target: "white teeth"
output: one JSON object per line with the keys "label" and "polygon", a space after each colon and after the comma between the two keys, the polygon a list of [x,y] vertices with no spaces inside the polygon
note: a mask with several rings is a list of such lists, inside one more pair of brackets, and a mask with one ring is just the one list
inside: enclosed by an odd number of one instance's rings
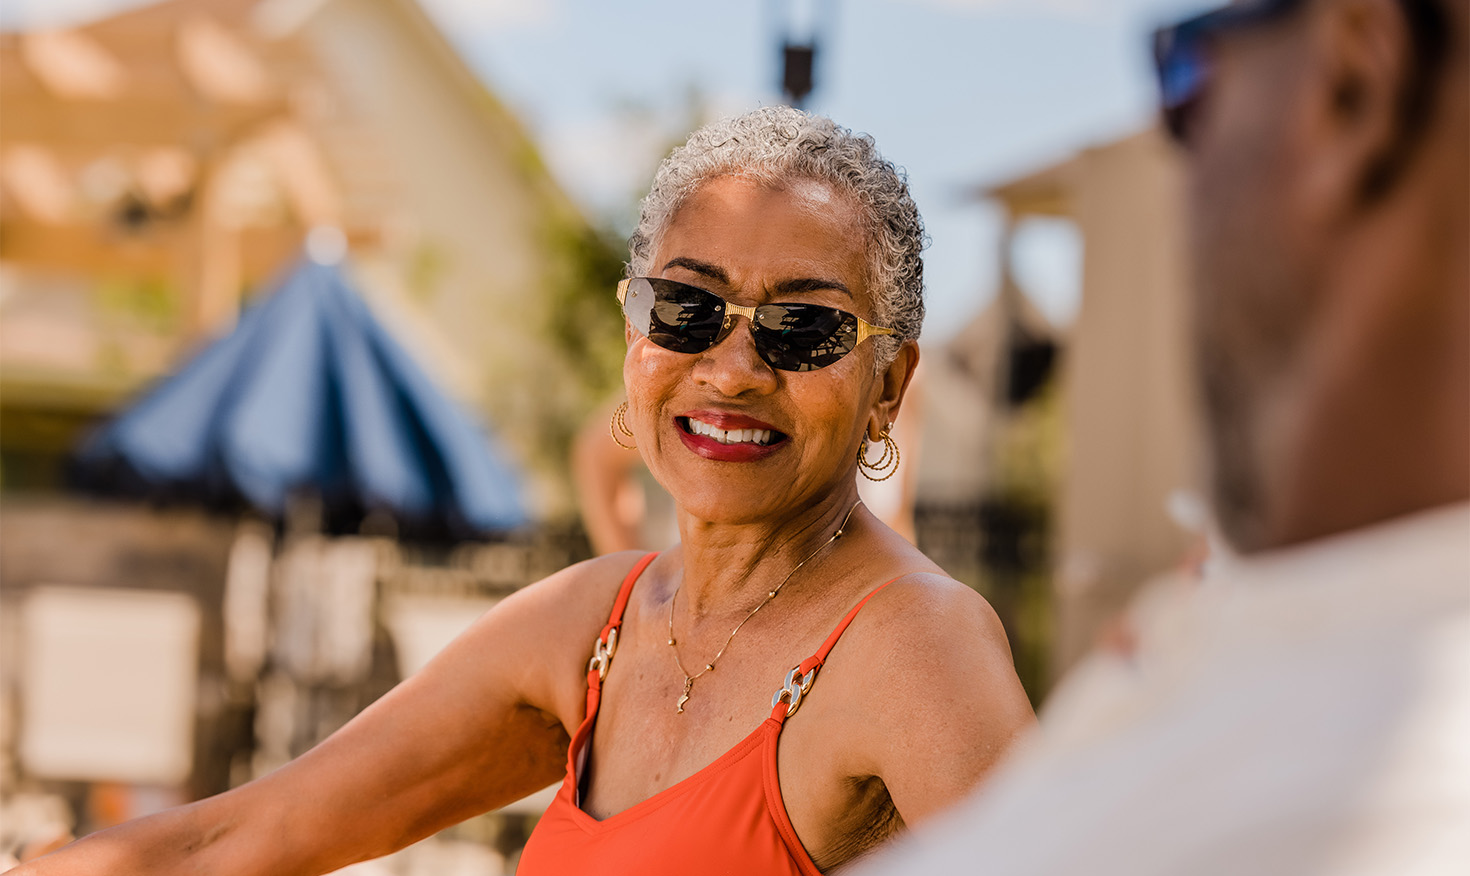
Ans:
{"label": "white teeth", "polygon": [[760,445],[767,445],[771,443],[772,437],[772,431],[751,429],[745,430],[724,430],[693,418],[687,418],[688,428],[691,433],[710,437],[722,444],[753,443]]}

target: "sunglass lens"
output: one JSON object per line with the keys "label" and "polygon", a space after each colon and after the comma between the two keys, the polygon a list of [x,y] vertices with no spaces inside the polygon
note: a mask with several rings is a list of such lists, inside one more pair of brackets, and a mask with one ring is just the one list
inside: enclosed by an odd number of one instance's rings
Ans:
{"label": "sunglass lens", "polygon": [[623,310],[633,327],[659,346],[675,352],[696,353],[707,349],[718,340],[723,326],[724,310],[722,300],[711,293],[684,284],[647,278],[638,278],[629,283]]}
{"label": "sunglass lens", "polygon": [[[634,328],[662,348],[681,353],[700,353],[718,343],[726,331],[726,306],[723,299],[707,291],[673,281],[656,278],[634,278],[627,283],[622,311]],[[799,304],[758,306],[751,327],[757,352],[769,365],[780,370],[804,372],[827,367],[852,351],[858,342],[858,319],[851,314],[825,306]]]}
{"label": "sunglass lens", "polygon": [[769,305],[758,308],[753,326],[759,354],[774,368],[791,371],[809,371],[829,366],[853,350],[857,338],[857,319],[853,315],[820,305],[792,305]]}

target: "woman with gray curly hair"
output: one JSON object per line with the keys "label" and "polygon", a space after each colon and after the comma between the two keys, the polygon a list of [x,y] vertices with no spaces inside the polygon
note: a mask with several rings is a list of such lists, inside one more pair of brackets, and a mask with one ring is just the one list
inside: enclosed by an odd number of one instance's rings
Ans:
{"label": "woman with gray curly hair", "polygon": [[274,773],[214,798],[94,835],[23,870],[34,874],[319,873],[380,855],[559,780],[563,783],[521,857],[520,874],[828,873],[965,794],[1032,718],[1000,625],[985,600],[948,576],[861,506],[856,476],[885,477],[900,460],[896,446],[871,459],[867,442],[884,442],[917,362],[922,315],[922,224],[903,177],[868,138],[792,109],[767,108],[702,128],[664,162],[645,202],[618,297],[626,318],[625,403],[613,418],[611,439],[638,452],[677,504],[681,543],[662,554],[612,553],[562,571],[504,600],[432,662],[316,748]]}

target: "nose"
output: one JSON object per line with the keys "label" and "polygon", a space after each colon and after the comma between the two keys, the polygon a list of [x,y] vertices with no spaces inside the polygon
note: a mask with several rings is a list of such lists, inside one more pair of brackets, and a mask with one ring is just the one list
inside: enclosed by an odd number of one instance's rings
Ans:
{"label": "nose", "polygon": [[762,359],[756,349],[750,319],[754,311],[746,308],[732,308],[735,312],[727,312],[720,340],[698,356],[693,368],[692,376],[696,383],[710,386],[727,397],[769,393],[779,386],[779,378],[769,364]]}

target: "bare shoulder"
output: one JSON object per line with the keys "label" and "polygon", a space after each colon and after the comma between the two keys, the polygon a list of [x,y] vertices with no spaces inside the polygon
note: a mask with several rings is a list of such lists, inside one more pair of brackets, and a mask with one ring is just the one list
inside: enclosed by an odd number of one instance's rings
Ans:
{"label": "bare shoulder", "polygon": [[979,686],[1004,692],[1008,698],[1025,698],[1017,679],[1006,633],[995,611],[979,593],[942,572],[915,572],[895,579],[872,595],[839,641],[829,662],[840,673],[867,680],[853,688],[856,696],[877,703],[909,698],[909,692],[919,687],[934,694],[980,695]]}
{"label": "bare shoulder", "polygon": [[865,585],[871,587],[884,580],[889,581],[869,597],[844,637],[862,645],[861,651],[877,656],[895,650],[910,656],[922,653],[943,653],[956,644],[978,642],[1003,650],[1005,664],[1010,665],[1010,653],[1003,627],[992,607],[978,592],[950,576],[907,540],[884,528],[872,537],[872,563],[866,567],[874,577]]}
{"label": "bare shoulder", "polygon": [[905,821],[913,821],[960,798],[992,766],[1014,738],[1034,721],[1029,701],[1017,677],[1005,631],[990,604],[971,588],[939,572],[920,572],[897,579],[870,598],[834,651],[827,672],[842,679],[838,684],[849,709],[868,718],[859,724],[847,768],[852,776],[875,775],[883,780]]}
{"label": "bare shoulder", "polygon": [[955,637],[967,639],[978,637],[1005,645],[1005,632],[995,612],[988,602],[975,590],[938,570],[911,573],[895,579],[874,594],[855,620],[852,632],[861,637],[876,635],[899,640],[904,647],[933,648]]}
{"label": "bare shoulder", "polygon": [[644,554],[639,552],[617,552],[572,565],[514,593],[485,615],[465,635],[463,644],[472,648],[476,641],[499,640],[503,646],[508,638],[519,652],[533,658],[523,661],[522,670],[525,674],[521,687],[536,706],[563,719],[563,723],[575,726],[582,707],[586,668],[595,640],[609,618],[619,587]]}
{"label": "bare shoulder", "polygon": [[505,601],[507,606],[514,606],[514,611],[525,619],[538,618],[550,625],[583,627],[593,623],[599,631],[608,618],[619,588],[626,577],[645,554],[637,551],[625,551],[601,556],[569,566],[517,592]]}

